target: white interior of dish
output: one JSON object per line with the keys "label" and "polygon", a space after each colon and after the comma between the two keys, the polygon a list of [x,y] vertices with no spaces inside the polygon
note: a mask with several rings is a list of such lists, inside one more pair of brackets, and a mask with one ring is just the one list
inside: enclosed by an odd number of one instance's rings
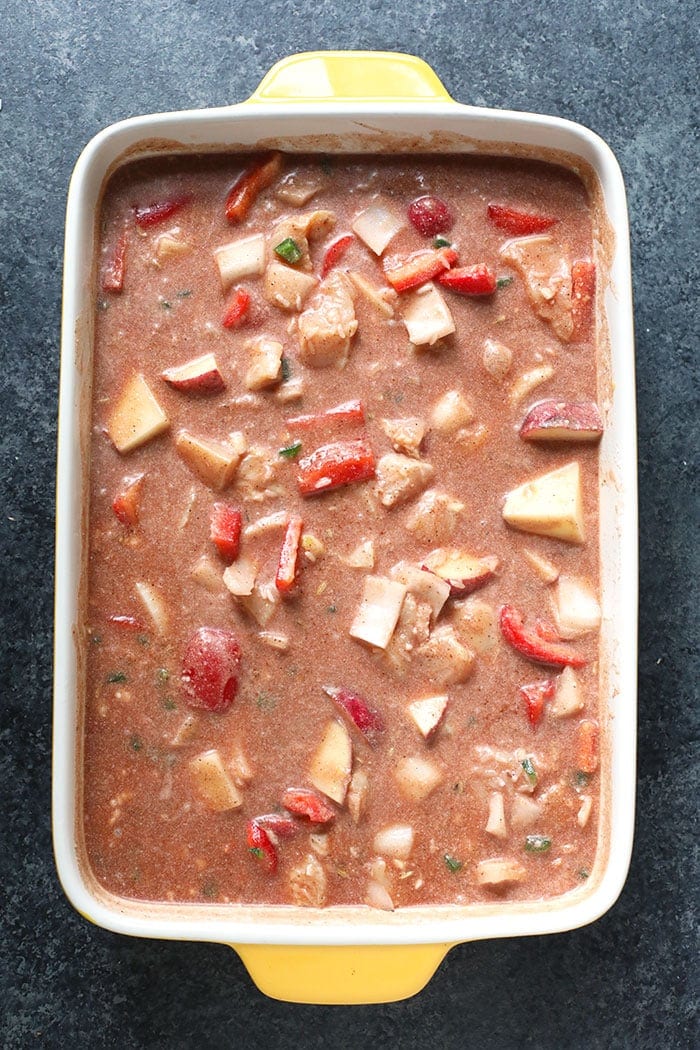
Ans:
{"label": "white interior of dish", "polygon": [[[245,944],[408,944],[448,942],[561,931],[594,921],[614,903],[626,878],[632,843],[635,789],[637,550],[634,362],[627,212],[622,177],[611,151],[597,136],[576,124],[541,116],[478,109],[453,103],[379,104],[317,103],[290,108],[264,104],[136,118],[104,130],[87,146],[77,164],[70,187],[66,231],[58,460],[53,801],[54,846],[60,879],[75,909],[103,927],[127,934]],[[361,907],[316,911],[286,907],[149,904],[114,897],[103,892],[81,865],[79,844],[80,764],[79,725],[82,675],[77,631],[83,563],[83,517],[93,300],[92,277],[96,212],[105,175],[121,161],[148,152],[214,151],[271,147],[294,151],[371,152],[460,152],[511,153],[515,150],[554,160],[559,153],[579,158],[595,172],[614,239],[604,297],[613,396],[606,417],[606,432],[601,448],[601,568],[604,618],[601,641],[602,695],[607,698],[607,755],[602,771],[601,834],[595,871],[579,890],[546,902],[407,908],[390,914]]]}

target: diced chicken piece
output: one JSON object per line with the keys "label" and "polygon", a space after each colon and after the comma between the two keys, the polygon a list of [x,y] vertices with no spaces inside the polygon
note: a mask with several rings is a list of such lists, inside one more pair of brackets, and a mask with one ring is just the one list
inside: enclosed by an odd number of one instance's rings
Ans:
{"label": "diced chicken piece", "polygon": [[465,508],[463,503],[436,489],[430,489],[423,493],[408,517],[405,527],[416,537],[418,541],[427,545],[433,545],[446,542],[453,537],[459,517]]}
{"label": "diced chicken piece", "polygon": [[395,451],[414,458],[419,458],[419,450],[425,434],[425,424],[419,417],[407,417],[395,419],[383,419],[379,421],[382,428]]}
{"label": "diced chicken piece", "polygon": [[407,589],[403,584],[385,577],[370,575],[365,578],[362,599],[349,632],[352,637],[381,649],[386,649],[397,624]]}
{"label": "diced chicken piece", "polygon": [[248,390],[254,391],[267,388],[278,383],[281,378],[281,364],[283,353],[283,345],[279,342],[266,336],[259,336],[246,342],[245,347],[249,353],[249,366],[245,377],[244,384]]}
{"label": "diced chicken piece", "polygon": [[433,345],[439,340],[455,332],[454,320],[445,300],[433,283],[429,282],[414,292],[406,295],[403,307],[403,320],[410,341],[415,345]]}
{"label": "diced chicken piece", "polygon": [[390,508],[405,502],[417,495],[429,484],[434,472],[432,464],[397,453],[389,453],[380,458],[376,466],[377,488],[383,506]]}
{"label": "diced chicken piece", "polygon": [[407,710],[409,716],[425,740],[429,740],[436,732],[443,720],[449,703],[448,695],[438,695],[424,698],[414,701],[408,705]]}
{"label": "diced chicken piece", "polygon": [[460,641],[476,653],[482,653],[490,651],[498,645],[500,634],[495,610],[491,605],[479,598],[474,597],[454,602],[452,623]]}
{"label": "diced chicken piece", "polygon": [[117,449],[122,454],[130,452],[165,431],[169,426],[169,419],[156,399],[143,375],[138,373],[131,376],[122,390],[107,422],[107,430],[110,438]]}
{"label": "diced chicken piece", "polygon": [[488,819],[485,828],[486,833],[490,834],[498,838],[507,838],[508,834],[505,817],[504,800],[503,793],[499,791],[495,791],[490,794],[489,799],[489,804]]}
{"label": "diced chicken piece", "polygon": [[402,795],[412,801],[420,801],[426,798],[436,789],[443,779],[443,772],[434,760],[425,758],[421,755],[406,756],[398,762],[394,772],[395,779]]}
{"label": "diced chicken piece", "polygon": [[344,803],[350,780],[352,767],[352,743],[346,725],[334,719],[327,723],[323,736],[309,766],[309,779],[312,785],[339,805]]}
{"label": "diced chicken piece", "polygon": [[476,867],[476,880],[479,885],[490,886],[498,886],[513,882],[521,882],[526,878],[527,872],[523,865],[514,860],[496,858],[480,861]]}
{"label": "diced chicken piece", "polygon": [[198,755],[190,761],[189,768],[197,790],[209,809],[216,812],[221,812],[240,808],[242,801],[241,796],[225,767],[218,750],[212,749]]}
{"label": "diced chicken piece", "polygon": [[398,622],[393,635],[386,649],[386,659],[388,664],[393,671],[399,674],[405,673],[413,653],[428,640],[430,633],[430,625],[432,612],[431,607],[427,602],[419,602],[412,594],[407,593],[404,600]]}
{"label": "diced chicken piece", "polygon": [[351,227],[353,231],[377,256],[381,256],[391,241],[406,223],[388,207],[379,201],[372,204],[356,216]]}
{"label": "diced chicken piece", "polygon": [[233,283],[243,277],[262,274],[265,267],[265,238],[263,234],[256,234],[231,242],[215,250],[214,255],[219,271],[223,291],[227,291]]}
{"label": "diced chicken piece", "polygon": [[349,270],[348,275],[364,298],[385,318],[393,318],[395,314],[395,305],[399,295],[389,286],[375,286],[361,273]]}
{"label": "diced chicken piece", "polygon": [[404,860],[408,859],[412,850],[415,836],[413,826],[406,824],[394,824],[384,827],[376,833],[373,842],[373,848],[376,853],[381,855]]}
{"label": "diced chicken piece", "polygon": [[512,406],[516,406],[538,386],[550,380],[554,374],[554,368],[549,364],[544,364],[535,367],[521,374],[512,385],[509,392],[509,401]]}
{"label": "diced chicken piece", "polygon": [[192,250],[192,245],[180,236],[181,230],[177,227],[158,236],[155,242],[155,254],[154,261],[157,266],[161,265],[169,259],[178,257],[188,253]]}
{"label": "diced chicken piece", "polygon": [[257,502],[278,497],[284,494],[284,490],[277,482],[277,477],[281,461],[277,452],[263,446],[251,446],[241,461],[236,477],[236,490],[244,500],[249,500]]}
{"label": "diced chicken piece", "polygon": [[336,217],[333,212],[326,210],[315,210],[304,214],[290,216],[281,220],[274,229],[270,239],[271,248],[273,249],[287,239],[293,240],[301,252],[301,257],[294,265],[300,269],[305,270],[311,270],[311,263],[309,251],[309,241],[320,239],[328,235],[336,225]]}
{"label": "diced chicken piece", "polygon": [[240,598],[240,604],[259,626],[266,627],[272,618],[279,604],[280,599],[279,593],[272,580],[262,583],[254,583],[250,592]]}
{"label": "diced chicken piece", "polygon": [[358,323],[355,315],[354,302],[354,285],[344,273],[335,269],[322,283],[310,307],[303,311],[298,322],[300,357],[303,363],[315,367],[335,366],[343,367],[349,354],[351,341],[357,330]]}
{"label": "diced chicken piece", "polygon": [[435,628],[426,642],[415,652],[421,663],[421,672],[429,675],[434,685],[443,687],[464,682],[470,674],[475,656],[473,651],[460,643],[452,627],[448,625],[442,625]]}
{"label": "diced chicken piece", "polygon": [[202,554],[193,567],[190,574],[194,580],[206,590],[213,594],[221,593],[223,589],[220,565],[215,565],[208,555]]}
{"label": "diced chicken piece", "polygon": [[495,340],[487,338],[485,339],[482,354],[482,362],[485,369],[493,378],[499,381],[504,379],[510,369],[512,364],[513,354],[510,348]]}
{"label": "diced chicken piece", "polygon": [[581,682],[573,668],[566,666],[556,680],[556,687],[554,699],[549,706],[549,712],[553,717],[564,718],[580,713],[585,707],[585,699]]}
{"label": "diced chicken piece", "polygon": [[318,281],[316,277],[308,273],[297,270],[280,262],[273,261],[266,267],[263,285],[263,295],[268,302],[284,311],[291,312],[299,312],[308,296],[318,285]]}
{"label": "diced chicken piece", "polygon": [[522,551],[523,556],[538,576],[546,585],[555,582],[559,576],[560,572],[556,565],[547,558],[532,549],[524,548]]}
{"label": "diced chicken piece", "polygon": [[370,569],[374,567],[375,557],[374,542],[371,540],[364,540],[347,555],[341,559],[348,566],[354,568],[366,568]]}
{"label": "diced chicken piece", "polygon": [[520,794],[516,794],[513,798],[510,813],[510,822],[512,827],[516,829],[522,829],[530,827],[538,821],[542,814],[542,807],[540,803],[531,798],[526,795]]}
{"label": "diced chicken piece", "polygon": [[244,435],[238,432],[230,434],[226,442],[222,442],[206,438],[199,438],[183,429],[178,434],[175,440],[177,452],[189,467],[208,485],[216,490],[221,491],[230,485],[235,475],[246,447],[246,441]]}
{"label": "diced chicken piece", "polygon": [[225,569],[223,576],[223,581],[230,593],[237,597],[252,595],[258,569],[257,563],[247,556],[241,556]]}
{"label": "diced chicken piece", "polygon": [[572,315],[571,274],[569,265],[549,236],[530,236],[508,241],[500,250],[501,257],[517,269],[523,277],[530,302],[537,315],[543,320],[549,323],[555,333],[562,342],[569,342],[575,333]]}
{"label": "diced chicken piece", "polygon": [[553,595],[553,609],[556,626],[561,637],[568,640],[575,638],[598,629],[601,621],[601,609],[594,589],[587,580],[562,573],[558,578]]}
{"label": "diced chicken piece", "polygon": [[443,434],[451,435],[461,428],[468,426],[474,419],[474,410],[460,391],[456,390],[449,390],[433,406],[430,422],[432,428]]}
{"label": "diced chicken piece", "polygon": [[356,769],[353,773],[351,778],[346,797],[346,804],[351,817],[355,824],[358,824],[361,819],[366,807],[369,788],[369,780],[367,775],[362,769]]}
{"label": "diced chicken piece", "polygon": [[297,906],[321,908],[325,905],[326,897],[326,875],[323,866],[313,853],[309,853],[301,864],[292,869],[289,874],[289,888],[292,903]]}
{"label": "diced chicken piece", "polygon": [[398,562],[390,571],[391,577],[403,584],[419,603],[427,603],[431,610],[431,620],[435,622],[450,594],[450,584],[436,575],[408,562]]}
{"label": "diced chicken piece", "polygon": [[549,536],[571,543],[579,544],[584,542],[584,520],[579,462],[575,461],[562,467],[528,481],[507,494],[502,513],[505,521],[515,528],[540,535]]}
{"label": "diced chicken piece", "polygon": [[302,207],[317,194],[324,184],[325,180],[320,173],[308,171],[293,171],[286,174],[279,182],[275,191],[275,196],[282,201],[295,207]]}
{"label": "diced chicken piece", "polygon": [[148,583],[143,581],[136,581],[134,587],[158,634],[163,635],[167,633],[169,625],[169,617],[167,607],[162,597],[156,589]]}

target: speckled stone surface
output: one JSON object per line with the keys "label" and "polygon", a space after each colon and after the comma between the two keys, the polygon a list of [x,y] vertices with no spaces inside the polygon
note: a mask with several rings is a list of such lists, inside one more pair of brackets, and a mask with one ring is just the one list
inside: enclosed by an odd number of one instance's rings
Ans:
{"label": "speckled stone surface", "polygon": [[[404,5],[358,0],[356,4],[204,0],[98,1],[94,0],[4,0],[0,13],[0,424],[2,669],[0,691],[2,810],[0,822],[0,1039],[5,1048],[42,1046],[68,1048],[386,1047],[688,1048],[699,1045],[697,967],[698,630],[697,315],[697,36],[691,5],[671,0],[563,3],[420,0]],[[224,947],[132,940],[87,925],[63,898],[53,867],[49,823],[54,459],[63,215],[68,176],[82,146],[102,127],[128,115],[243,100],[277,58],[305,49],[358,47],[409,51],[427,58],[456,98],[478,104],[558,114],[592,127],[613,146],[626,176],[632,223],[637,340],[640,459],[641,559],[639,789],[636,845],[629,881],[616,907],[594,926],[560,936],[465,945],[453,951],[423,994],[404,1003],[358,1008],[305,1007],[274,1003],[256,991],[234,953]]]}

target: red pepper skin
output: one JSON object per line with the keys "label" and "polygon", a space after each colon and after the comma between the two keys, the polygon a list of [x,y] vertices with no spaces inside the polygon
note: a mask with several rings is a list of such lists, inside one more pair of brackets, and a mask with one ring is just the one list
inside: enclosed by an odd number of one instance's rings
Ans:
{"label": "red pepper skin", "polygon": [[293,516],[288,523],[279,558],[275,581],[276,589],[282,593],[287,593],[293,588],[296,581],[298,562],[298,554],[304,521],[299,516]]}
{"label": "red pepper skin", "polygon": [[118,294],[123,291],[126,265],[126,252],[128,240],[125,230],[117,240],[111,256],[102,273],[101,284],[102,291]]}
{"label": "red pepper skin", "polygon": [[397,292],[403,292],[418,287],[448,270],[457,262],[458,257],[456,251],[452,248],[441,248],[417,253],[398,265],[384,270],[385,275],[388,281]]}
{"label": "red pepper skin", "polygon": [[492,203],[487,206],[487,215],[492,224],[514,236],[520,236],[545,232],[558,222],[557,218],[522,212],[512,208]]}
{"label": "red pepper skin", "polygon": [[245,219],[260,193],[272,183],[278,176],[282,167],[282,153],[274,152],[265,156],[252,165],[240,175],[229,192],[225,205],[225,215],[229,223],[236,224],[241,222]]}
{"label": "red pepper skin", "polygon": [[323,445],[298,462],[297,485],[302,496],[310,496],[326,492],[351,483],[367,480],[375,476],[376,463],[373,451],[366,440],[359,439],[352,441],[341,441]]}
{"label": "red pepper skin", "polygon": [[256,819],[251,819],[246,826],[246,840],[249,851],[261,865],[264,871],[269,874],[274,874],[277,869],[278,863],[277,851],[266,830],[260,825]]}
{"label": "red pepper skin", "polygon": [[505,605],[500,609],[499,622],[500,630],[505,640],[517,651],[532,661],[556,667],[570,666],[575,668],[582,667],[587,659],[564,643],[545,641],[535,631],[526,628],[522,617],[512,605]]}
{"label": "red pepper skin", "polygon": [[122,630],[138,632],[145,632],[145,626],[142,621],[135,617],[124,615],[112,615],[108,617],[108,622]]}
{"label": "red pepper skin", "polygon": [[238,287],[235,291],[231,301],[224,315],[222,322],[223,328],[232,329],[240,326],[246,318],[249,310],[251,299],[250,295],[246,289]]}
{"label": "red pepper skin", "polygon": [[364,424],[365,419],[364,406],[360,400],[352,400],[333,407],[321,413],[305,415],[290,418],[286,420],[286,425],[290,428],[302,429],[339,423],[351,422],[360,424]]}
{"label": "red pepper skin", "polygon": [[588,774],[594,773],[598,766],[599,727],[597,722],[588,719],[580,722],[576,731],[576,745],[575,766],[578,771]]}
{"label": "red pepper skin", "polygon": [[325,253],[321,267],[321,279],[325,278],[328,274],[338,263],[355,239],[352,233],[341,237],[331,244]]}
{"label": "red pepper skin", "polygon": [[279,813],[269,813],[254,817],[255,823],[267,831],[271,832],[276,836],[283,839],[292,837],[299,829],[299,824],[292,818]]}
{"label": "red pepper skin", "polygon": [[553,698],[555,690],[555,684],[553,680],[547,679],[541,681],[522,686],[519,691],[525,702],[528,720],[534,728],[538,725],[543,715],[545,702]]}
{"label": "red pepper skin", "polygon": [[238,557],[242,524],[242,516],[241,512],[229,505],[218,501],[213,506],[210,513],[210,538],[215,545],[222,559],[229,564]]}
{"label": "red pepper skin", "polygon": [[350,719],[355,726],[360,730],[370,744],[373,744],[376,733],[384,730],[384,720],[378,711],[371,709],[363,697],[351,690],[344,687],[323,686],[323,690]]}
{"label": "red pepper skin", "polygon": [[589,338],[594,320],[594,305],[596,285],[596,268],[595,263],[589,260],[576,260],[572,265],[571,273],[572,317],[574,328],[572,339],[576,341],[582,341]]}
{"label": "red pepper skin", "polygon": [[141,491],[144,474],[135,477],[124,479],[125,487],[113,500],[112,508],[120,523],[127,526],[136,526],[139,522]]}
{"label": "red pepper skin", "polygon": [[191,194],[184,194],[144,206],[135,206],[135,222],[138,227],[144,229],[150,228],[166,221],[191,202],[193,198]]}
{"label": "red pepper skin", "polygon": [[441,274],[437,278],[438,283],[452,291],[467,296],[487,296],[493,294],[497,287],[497,279],[495,273],[484,263],[471,266],[455,268]]}
{"label": "red pepper skin", "polygon": [[322,797],[312,790],[304,788],[289,788],[284,793],[281,800],[284,807],[296,815],[308,818],[312,823],[323,824],[328,823],[336,817],[336,811]]}

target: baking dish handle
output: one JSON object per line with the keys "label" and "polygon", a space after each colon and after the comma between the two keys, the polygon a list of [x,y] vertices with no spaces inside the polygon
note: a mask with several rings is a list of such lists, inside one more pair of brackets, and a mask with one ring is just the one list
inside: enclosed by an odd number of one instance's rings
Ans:
{"label": "baking dish handle", "polygon": [[364,945],[360,946],[305,946],[231,945],[241,958],[255,984],[266,996],[283,1001],[310,1004],[345,1005],[390,1002],[407,998],[420,992],[431,978],[452,944],[441,943],[409,946]]}
{"label": "baking dish handle", "polygon": [[338,102],[356,104],[360,102],[449,102],[453,101],[438,77],[429,65],[415,56],[392,52],[354,51],[317,51],[297,54],[283,59],[272,67],[245,104],[269,103]]}

